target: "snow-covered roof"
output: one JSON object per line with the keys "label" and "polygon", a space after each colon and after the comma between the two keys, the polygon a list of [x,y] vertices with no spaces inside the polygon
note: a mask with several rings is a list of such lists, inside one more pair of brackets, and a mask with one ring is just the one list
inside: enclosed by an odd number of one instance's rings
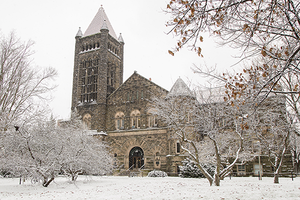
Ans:
{"label": "snow-covered roof", "polygon": [[100,32],[100,29],[103,28],[103,24],[105,26],[104,22],[105,24],[106,22],[106,26],[109,31],[109,34],[115,38],[116,39],[118,39],[112,26],[102,6],[101,6],[98,11],[94,18],[88,27],[83,36],[85,37],[86,36],[92,35]]}
{"label": "snow-covered roof", "polygon": [[171,89],[167,96],[167,97],[178,96],[189,96],[194,97],[193,93],[192,92],[182,79],[179,77],[174,84]]}
{"label": "snow-covered roof", "polygon": [[83,35],[81,29],[81,27],[79,27],[79,29],[76,35],[76,37],[82,37]]}

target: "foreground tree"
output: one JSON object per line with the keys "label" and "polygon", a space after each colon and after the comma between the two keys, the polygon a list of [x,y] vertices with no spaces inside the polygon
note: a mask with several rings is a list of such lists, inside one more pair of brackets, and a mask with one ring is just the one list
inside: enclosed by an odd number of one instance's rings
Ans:
{"label": "foreground tree", "polygon": [[282,71],[282,65],[273,65],[274,61],[262,56],[260,60],[249,67],[245,67],[243,72],[232,75],[228,74],[219,75],[211,71],[205,72],[199,68],[195,68],[195,72],[203,75],[212,77],[216,80],[225,84],[225,95],[224,100],[234,107],[248,106],[248,118],[253,136],[260,144],[262,153],[268,156],[270,163],[274,169],[274,183],[279,183],[278,179],[281,167],[287,153],[291,150],[295,157],[294,161],[297,161],[297,145],[298,133],[296,123],[299,119],[299,93],[297,92],[299,83],[298,74],[294,72],[287,71],[277,83],[269,82],[272,76]]}
{"label": "foreground tree", "polygon": [[255,149],[259,154],[266,155],[270,163],[274,170],[273,174],[274,178],[274,183],[279,183],[279,178],[284,161],[286,155],[290,149],[291,137],[293,130],[292,124],[288,122],[284,96],[272,96],[265,100],[264,102],[250,118],[252,123],[251,129],[255,138],[259,143],[258,149]]}
{"label": "foreground tree", "polygon": [[[269,59],[269,66],[282,66],[281,70],[279,70],[271,75],[266,82],[262,85],[262,89],[268,88],[269,93],[263,93],[265,96],[264,100],[274,88],[278,82],[287,73],[295,73],[299,74],[300,70],[299,66],[300,46],[300,19],[299,12],[300,4],[299,0],[279,0],[275,1],[271,0],[231,0],[233,1],[222,0],[218,1],[214,0],[210,1],[206,0],[202,1],[198,0],[170,0],[166,11],[170,14],[171,18],[167,24],[179,39],[177,44],[174,50],[168,52],[172,55],[181,48],[186,45],[190,45],[199,55],[202,55],[201,43],[203,40],[202,32],[208,32],[216,37],[221,45],[228,44],[234,48],[240,48],[242,53],[241,58],[253,57],[260,55]],[[299,88],[295,89],[299,94]],[[262,91],[258,91],[257,97]]]}
{"label": "foreground tree", "polygon": [[47,68],[43,70],[33,66],[31,57],[33,53],[32,49],[33,43],[31,40],[26,43],[22,42],[13,32],[7,37],[0,35],[0,132],[7,129],[10,126],[14,125],[30,112],[33,110],[36,103],[36,99],[40,100],[46,98],[45,94],[55,87],[48,82],[55,77],[56,71],[52,68]]}
{"label": "foreground tree", "polygon": [[62,171],[71,178],[72,181],[76,181],[79,174],[88,174],[101,175],[113,172],[112,171],[112,158],[109,154],[108,147],[104,142],[90,134],[85,130],[82,122],[80,117],[77,112],[72,112],[71,119],[63,124],[62,127],[59,127],[59,134],[63,136],[64,140],[64,143],[59,163],[60,163]]}
{"label": "foreground tree", "polygon": [[71,119],[65,127],[57,127],[55,120],[41,117],[32,118],[31,122],[22,127],[16,127],[16,130],[7,130],[1,137],[1,141],[3,141],[1,148],[0,156],[2,167],[8,170],[13,174],[31,177],[38,180],[42,179],[42,184],[45,188],[52,182],[59,173],[63,172],[75,181],[79,173],[94,174],[109,173],[111,169],[111,161],[106,147],[101,141],[97,141],[93,136],[87,135],[83,129],[81,123],[77,120]]}
{"label": "foreground tree", "polygon": [[[242,163],[250,158],[250,155],[244,145],[246,137],[245,131],[248,127],[241,112],[222,102],[215,102],[215,99],[210,95],[200,104],[195,97],[178,95],[165,98],[158,98],[154,99],[154,107],[155,113],[171,130],[174,134],[173,137],[180,139],[182,149],[187,153],[189,157],[197,166],[208,180],[211,186],[212,184],[219,186],[222,179],[230,173],[233,167],[238,160]],[[205,166],[215,166],[215,172],[213,176],[209,173],[209,169]]]}

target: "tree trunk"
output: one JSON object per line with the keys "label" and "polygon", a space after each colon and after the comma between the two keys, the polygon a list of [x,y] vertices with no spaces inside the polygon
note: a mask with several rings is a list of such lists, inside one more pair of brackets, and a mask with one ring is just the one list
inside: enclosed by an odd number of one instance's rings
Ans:
{"label": "tree trunk", "polygon": [[217,175],[215,175],[214,180],[215,178],[214,182],[215,186],[220,186],[220,177]]}
{"label": "tree trunk", "polygon": [[54,179],[54,177],[50,177],[52,178],[48,180],[46,179],[45,179],[42,185],[45,187],[47,187]]}
{"label": "tree trunk", "polygon": [[277,184],[279,183],[279,174],[275,173],[274,174],[274,183]]}

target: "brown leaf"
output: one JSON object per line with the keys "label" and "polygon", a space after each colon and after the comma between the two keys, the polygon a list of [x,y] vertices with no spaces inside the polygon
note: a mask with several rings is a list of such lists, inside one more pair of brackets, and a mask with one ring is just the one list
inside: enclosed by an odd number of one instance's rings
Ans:
{"label": "brown leaf", "polygon": [[168,50],[168,53],[172,55],[173,56],[174,56],[174,52],[170,50]]}

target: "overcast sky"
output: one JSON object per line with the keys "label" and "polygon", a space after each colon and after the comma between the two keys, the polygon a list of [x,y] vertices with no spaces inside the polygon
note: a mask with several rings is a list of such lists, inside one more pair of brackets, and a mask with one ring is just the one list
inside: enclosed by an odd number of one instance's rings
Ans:
{"label": "overcast sky", "polygon": [[217,45],[210,39],[204,36],[203,50],[204,58],[198,57],[195,53],[185,49],[178,53],[176,53],[174,57],[168,54],[168,50],[175,46],[176,40],[172,34],[166,34],[171,28],[166,26],[166,21],[170,18],[163,12],[167,4],[166,0],[82,0],[2,0],[0,8],[0,31],[6,35],[13,30],[16,32],[17,36],[24,40],[30,39],[35,41],[34,49],[36,53],[33,55],[34,63],[39,66],[44,67],[52,66],[58,70],[59,75],[56,81],[58,86],[55,92],[53,92],[53,99],[50,105],[53,110],[54,116],[58,118],[67,119],[70,114],[72,79],[74,60],[75,36],[80,26],[84,34],[86,29],[102,5],[117,35],[121,32],[125,42],[124,55],[124,81],[136,71],[141,75],[151,80],[169,91],[179,75],[186,82],[190,81],[195,84],[204,82],[201,78],[192,73],[191,68],[194,64],[198,66],[203,65],[217,65],[220,72],[238,61],[232,57],[235,54],[230,50],[223,48],[217,48]]}

